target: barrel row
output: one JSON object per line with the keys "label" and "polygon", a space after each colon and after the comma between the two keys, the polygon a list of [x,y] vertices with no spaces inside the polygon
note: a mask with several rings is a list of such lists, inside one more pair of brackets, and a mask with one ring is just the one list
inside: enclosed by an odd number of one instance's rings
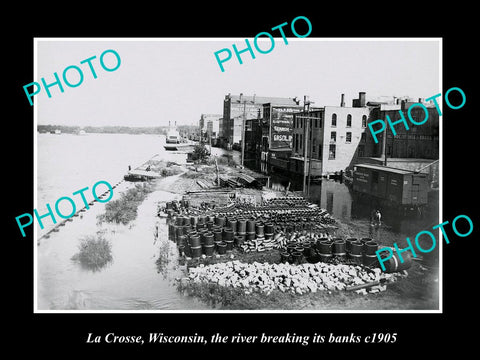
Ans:
{"label": "barrel row", "polygon": [[282,248],[281,255],[282,262],[300,263],[305,259],[310,262],[329,262],[334,259],[340,261],[349,261],[355,264],[369,266],[377,266],[377,257],[376,252],[378,249],[378,244],[369,238],[361,238],[363,239],[351,238],[346,239],[338,238],[324,238],[313,241],[305,241],[300,243],[296,242],[289,243]]}

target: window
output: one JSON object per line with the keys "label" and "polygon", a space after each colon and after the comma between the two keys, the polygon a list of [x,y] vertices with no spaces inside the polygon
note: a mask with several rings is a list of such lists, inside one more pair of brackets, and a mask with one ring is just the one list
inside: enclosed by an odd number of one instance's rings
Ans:
{"label": "window", "polygon": [[351,114],[348,114],[347,117],[346,127],[351,127],[352,125],[352,118]]}
{"label": "window", "polygon": [[316,138],[314,138],[312,144],[312,152],[315,153],[316,151]]}
{"label": "window", "polygon": [[337,116],[334,112],[334,114],[332,114],[332,120],[331,125],[332,127],[336,127],[337,123]]}
{"label": "window", "polygon": [[362,127],[365,128],[366,128],[367,124],[367,117],[368,116],[364,115],[362,117]]}
{"label": "window", "polygon": [[295,134],[295,151],[298,152],[299,141],[298,136],[300,134]]}
{"label": "window", "polygon": [[329,147],[329,160],[333,160],[335,159],[336,149],[336,145],[332,144]]}
{"label": "window", "polygon": [[336,142],[336,133],[337,132],[333,131],[332,130],[331,135],[330,141],[332,142]]}
{"label": "window", "polygon": [[303,139],[303,134],[300,134],[299,140],[300,138],[299,143],[299,148],[302,149]]}
{"label": "window", "polygon": [[377,184],[378,184],[379,177],[379,173],[377,171],[373,171],[372,174],[372,183]]}
{"label": "window", "polygon": [[346,132],[346,143],[351,143],[352,135],[352,133],[350,132]]}
{"label": "window", "polygon": [[318,147],[318,159],[320,159],[321,161],[322,157],[322,146],[321,143]]}
{"label": "window", "polygon": [[315,118],[315,128],[318,128],[318,120],[319,119]]}
{"label": "window", "polygon": [[362,134],[361,132],[361,137],[360,141],[361,143],[365,143],[366,141],[366,134],[364,131]]}

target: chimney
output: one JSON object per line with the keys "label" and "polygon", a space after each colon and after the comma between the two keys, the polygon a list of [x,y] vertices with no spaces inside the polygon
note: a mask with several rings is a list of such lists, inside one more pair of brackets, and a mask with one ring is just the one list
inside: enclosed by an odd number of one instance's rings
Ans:
{"label": "chimney", "polygon": [[340,106],[343,107],[345,107],[344,94],[341,94],[341,102]]}
{"label": "chimney", "polygon": [[239,101],[242,102],[243,98],[243,93],[240,93],[239,97]]}
{"label": "chimney", "polygon": [[418,103],[423,104],[424,102],[424,98],[418,98]]}
{"label": "chimney", "polygon": [[359,107],[365,107],[366,105],[366,93],[364,92],[359,92]]}

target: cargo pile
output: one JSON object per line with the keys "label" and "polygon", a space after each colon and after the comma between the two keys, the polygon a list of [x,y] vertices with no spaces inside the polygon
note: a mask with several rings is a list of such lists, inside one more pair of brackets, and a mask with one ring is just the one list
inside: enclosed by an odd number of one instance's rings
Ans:
{"label": "cargo pile", "polygon": [[194,258],[216,254],[223,255],[236,249],[244,253],[254,251],[259,252],[284,248],[288,243],[308,235],[311,241],[316,241],[318,237],[327,238],[332,230],[336,229],[335,221],[327,211],[309,203],[301,197],[285,197],[271,199],[258,206],[246,203],[233,203],[228,206],[219,208],[201,207],[192,207],[188,199],[166,203],[165,211],[169,228],[169,238],[177,243],[180,253],[189,258]]}
{"label": "cargo pile", "polygon": [[274,264],[268,263],[243,263],[238,260],[190,268],[187,282],[202,283],[206,282],[215,283],[224,287],[243,288],[246,294],[257,291],[269,294],[274,290],[296,294],[304,294],[310,292],[338,290],[349,290],[366,291],[367,286],[376,291],[386,290],[380,283],[384,281],[395,281],[395,274],[382,274],[381,270],[377,268],[372,270],[360,266],[341,264],[329,264],[320,262],[314,264],[306,263],[299,265],[294,265],[287,263]]}

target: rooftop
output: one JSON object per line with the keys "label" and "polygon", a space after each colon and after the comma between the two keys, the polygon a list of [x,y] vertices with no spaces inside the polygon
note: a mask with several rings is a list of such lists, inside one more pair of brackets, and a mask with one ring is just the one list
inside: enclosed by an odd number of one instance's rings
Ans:
{"label": "rooftop", "polygon": [[239,95],[226,95],[225,99],[230,98],[232,103],[242,103],[243,101],[247,101],[247,103],[256,104],[262,104],[269,103],[273,105],[287,105],[294,106],[298,105],[294,98],[272,97],[266,97],[254,95],[255,96]]}
{"label": "rooftop", "polygon": [[400,174],[411,174],[414,172],[408,170],[400,169],[387,166],[378,165],[366,164],[356,164],[355,167],[359,167],[366,168],[374,170],[385,171]]}

